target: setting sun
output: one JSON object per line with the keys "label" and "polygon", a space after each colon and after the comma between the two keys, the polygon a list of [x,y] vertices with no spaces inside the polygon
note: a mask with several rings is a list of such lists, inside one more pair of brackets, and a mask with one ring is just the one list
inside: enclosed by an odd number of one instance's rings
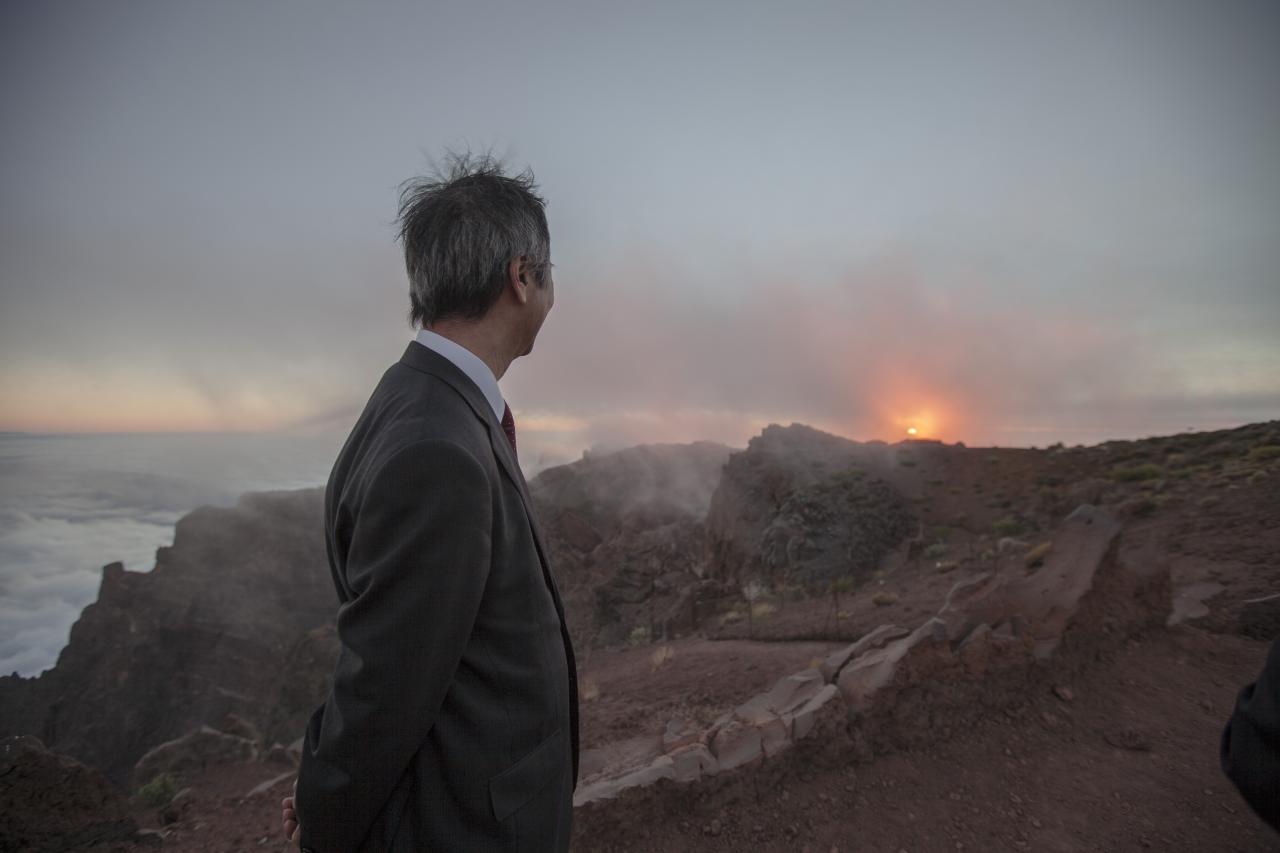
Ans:
{"label": "setting sun", "polygon": [[914,437],[917,433],[916,427],[912,426],[906,429],[907,434]]}

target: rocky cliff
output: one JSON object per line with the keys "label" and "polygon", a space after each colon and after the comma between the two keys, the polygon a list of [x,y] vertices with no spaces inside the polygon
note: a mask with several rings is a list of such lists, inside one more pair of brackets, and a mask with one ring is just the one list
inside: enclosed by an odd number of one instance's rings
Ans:
{"label": "rocky cliff", "polygon": [[574,463],[542,472],[530,485],[552,552],[552,558],[571,619],[575,640],[584,647],[687,633],[698,623],[692,600],[703,572],[703,521],[731,449],[708,441],[685,445],[645,445],[598,457],[590,456]]}
{"label": "rocky cliff", "polygon": [[707,557],[710,576],[736,587],[753,579],[773,586],[791,584],[818,586],[840,577],[866,578],[886,554],[915,530],[913,514],[898,484],[887,478],[902,469],[900,449],[880,442],[858,443],[801,425],[786,426],[770,425],[741,452],[731,456],[710,505],[707,520]]}
{"label": "rocky cliff", "polygon": [[83,610],[55,667],[35,678],[0,677],[0,735],[33,734],[51,749],[102,770],[114,783],[125,785],[136,760],[150,747],[233,713],[254,724],[266,740],[293,741],[305,723],[300,698],[316,696],[333,665],[321,629],[333,622],[334,600],[323,543],[322,489],[246,494],[231,508],[200,507],[177,522],[173,545],[159,548],[153,572],[127,572],[119,562],[105,566],[97,600]]}
{"label": "rocky cliff", "polygon": [[[173,545],[159,549],[153,572],[127,572],[119,562],[104,566],[98,599],[83,610],[55,667],[35,678],[0,677],[0,736],[33,734],[49,749],[100,769],[113,783],[130,789],[134,766],[149,749],[207,727],[235,731],[263,754],[274,744],[292,744],[302,732],[307,717],[326,692],[339,649],[334,624],[336,601],[323,540],[323,488],[247,494],[231,508],[200,507],[177,522]],[[579,642],[594,642],[597,622],[605,627],[604,640],[617,640],[619,624],[628,632],[653,600],[664,607],[695,572],[702,541],[701,519],[730,448],[704,443],[637,447],[544,471],[530,484],[548,533]]]}

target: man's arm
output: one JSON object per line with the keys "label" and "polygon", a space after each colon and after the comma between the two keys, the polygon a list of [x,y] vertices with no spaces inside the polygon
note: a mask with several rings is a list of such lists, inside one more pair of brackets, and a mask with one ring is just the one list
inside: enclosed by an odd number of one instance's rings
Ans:
{"label": "man's arm", "polygon": [[355,596],[339,608],[336,625],[341,646],[330,694],[309,720],[304,741],[295,806],[301,829],[300,845],[325,853],[350,853],[358,848],[434,722],[474,624],[489,571],[492,509],[488,480],[478,461],[457,444],[427,439],[397,452],[374,476],[354,516],[345,574]]}
{"label": "man's arm", "polygon": [[1280,831],[1280,638],[1273,642],[1263,670],[1255,682],[1240,690],[1232,715],[1222,733],[1220,743],[1220,760],[1222,769],[1256,813],[1276,829]]}

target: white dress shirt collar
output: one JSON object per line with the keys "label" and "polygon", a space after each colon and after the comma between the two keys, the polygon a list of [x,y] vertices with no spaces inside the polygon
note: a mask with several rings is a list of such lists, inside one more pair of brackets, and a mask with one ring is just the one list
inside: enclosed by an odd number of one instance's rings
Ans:
{"label": "white dress shirt collar", "polygon": [[481,391],[494,411],[496,419],[501,423],[506,405],[499,388],[497,380],[489,366],[479,357],[461,345],[426,328],[417,330],[414,340],[446,358],[465,373]]}

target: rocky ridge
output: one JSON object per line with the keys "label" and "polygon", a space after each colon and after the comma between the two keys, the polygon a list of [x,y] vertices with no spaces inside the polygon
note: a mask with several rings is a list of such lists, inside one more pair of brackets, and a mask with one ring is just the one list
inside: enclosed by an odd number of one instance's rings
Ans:
{"label": "rocky ridge", "polygon": [[[587,460],[531,484],[554,530],[558,577],[575,592],[571,622],[593,613],[591,641],[633,642],[637,625],[651,626],[640,643],[686,631],[717,637],[740,623],[721,621],[743,574],[730,560],[775,570],[763,577],[784,588],[810,566],[805,537],[831,555],[844,548],[855,586],[841,605],[850,641],[837,653],[773,679],[772,686],[747,699],[722,693],[719,717],[648,719],[637,709],[635,730],[659,732],[599,744],[584,760],[580,803],[594,810],[637,791],[753,773],[814,740],[852,742],[862,760],[920,747],[922,732],[943,736],[1100,660],[1154,624],[1179,621],[1229,633],[1265,632],[1278,618],[1274,507],[1280,504],[1280,425],[1260,424],[1229,431],[1042,451],[972,449],[921,442],[864,445],[801,427],[771,427],[743,453],[708,446],[671,450],[672,467],[697,467],[699,485],[673,487],[681,499],[662,502],[662,451]],[[0,732],[50,735],[49,749],[113,767],[112,783],[135,786],[163,768],[194,777],[217,766],[280,761],[277,780],[291,773],[291,744],[304,716],[323,695],[336,653],[330,588],[315,525],[319,490],[246,496],[235,510],[200,509],[180,523],[173,548],[159,553],[157,572],[142,574],[106,567],[101,597],[84,615],[57,667],[38,679],[0,678]],[[881,483],[915,524],[915,532],[887,548],[870,578],[820,515],[794,510],[845,477],[853,487]],[[813,628],[824,604],[815,597],[756,617],[778,640],[843,635],[839,617],[828,634]],[[642,500],[630,500],[615,479],[630,469]],[[138,696],[155,694],[165,710],[133,708]],[[1099,505],[1068,516],[1080,496]],[[587,698],[583,722],[593,726],[593,703]],[[139,664],[158,666],[150,680]],[[780,550],[787,562],[764,562]]]}

